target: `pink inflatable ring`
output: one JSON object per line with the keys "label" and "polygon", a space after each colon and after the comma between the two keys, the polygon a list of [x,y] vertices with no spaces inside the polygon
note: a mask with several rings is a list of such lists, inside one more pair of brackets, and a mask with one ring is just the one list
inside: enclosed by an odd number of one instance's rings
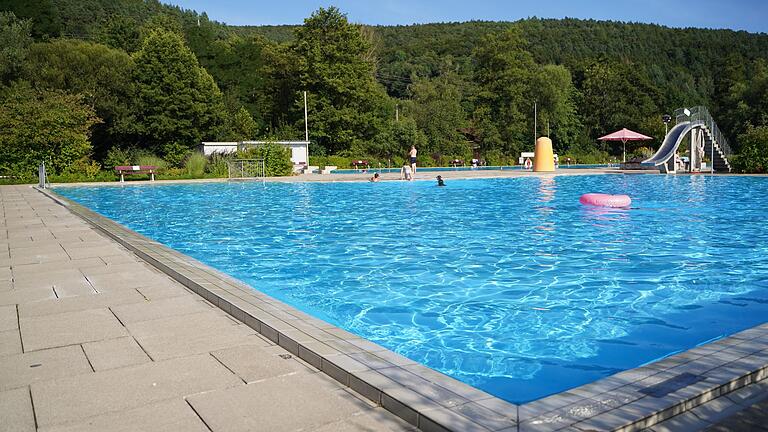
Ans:
{"label": "pink inflatable ring", "polygon": [[631,198],[627,195],[614,195],[598,193],[588,193],[581,196],[579,200],[581,204],[588,205],[605,207],[618,208],[629,207],[631,204]]}

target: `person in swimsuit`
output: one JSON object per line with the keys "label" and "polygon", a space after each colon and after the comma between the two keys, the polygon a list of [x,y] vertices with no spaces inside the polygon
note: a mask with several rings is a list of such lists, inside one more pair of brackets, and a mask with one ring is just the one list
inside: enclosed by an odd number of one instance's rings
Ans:
{"label": "person in swimsuit", "polygon": [[438,175],[437,178],[438,186],[445,186],[445,182],[444,181],[440,175]]}
{"label": "person in swimsuit", "polygon": [[416,147],[412,145],[411,149],[409,153],[410,159],[411,168],[414,175],[416,173],[416,169],[417,151]]}
{"label": "person in swimsuit", "polygon": [[373,177],[370,178],[370,182],[378,182],[380,181],[380,177],[379,173],[375,173]]}
{"label": "person in swimsuit", "polygon": [[401,179],[407,180],[410,181],[412,180],[412,173],[411,166],[406,162],[401,169]]}

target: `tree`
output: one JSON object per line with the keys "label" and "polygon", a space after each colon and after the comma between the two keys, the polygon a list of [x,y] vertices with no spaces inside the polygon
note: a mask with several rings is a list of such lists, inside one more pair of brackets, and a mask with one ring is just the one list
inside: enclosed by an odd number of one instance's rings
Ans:
{"label": "tree", "polygon": [[425,135],[427,139],[426,148],[422,149],[423,154],[430,154],[456,156],[466,156],[470,150],[464,137],[459,131],[466,126],[466,115],[461,105],[462,97],[460,89],[461,82],[456,74],[448,72],[432,79],[415,79],[413,83],[409,88],[412,103],[408,104],[409,110],[419,128]]}
{"label": "tree", "polygon": [[532,139],[532,123],[533,102],[530,91],[530,83],[536,67],[532,55],[524,48],[527,44],[516,27],[498,35],[489,35],[476,49],[474,53],[476,65],[475,80],[479,86],[476,105],[477,105],[476,117],[488,117],[490,122],[482,122],[475,124],[483,137],[490,137],[495,141],[480,143],[487,149],[498,146],[505,154],[515,154],[524,148],[531,147]]}
{"label": "tree", "polygon": [[21,20],[29,20],[31,33],[37,39],[47,36],[53,37],[58,36],[61,24],[57,9],[54,5],[52,0],[36,0],[32,1],[20,0],[0,0],[0,11],[9,11]]}
{"label": "tree", "polygon": [[229,128],[229,133],[232,140],[237,141],[253,140],[256,136],[258,127],[257,125],[247,110],[242,106],[231,118]]}
{"label": "tree", "polygon": [[537,103],[538,111],[538,120],[539,134],[551,136],[554,142],[555,148],[562,151],[574,145],[579,139],[583,127],[577,115],[575,100],[577,91],[573,85],[570,72],[566,67],[559,65],[544,65],[533,75],[531,90],[532,96]]}
{"label": "tree", "polygon": [[96,32],[96,40],[110,47],[124,50],[129,53],[132,53],[139,49],[140,31],[141,26],[136,20],[129,16],[119,15],[112,15]]}
{"label": "tree", "polygon": [[294,47],[299,63],[300,88],[309,91],[309,105],[311,137],[330,152],[349,150],[356,141],[369,141],[377,135],[382,126],[382,119],[386,116],[389,103],[383,90],[374,79],[375,64],[371,52],[371,42],[365,38],[361,26],[350,24],[338,9],[331,7],[327,9],[321,8],[304,21],[304,25],[296,30],[296,41]]}
{"label": "tree", "polygon": [[418,148],[422,149],[426,146],[427,139],[417,126],[415,121],[411,118],[402,116],[398,121],[393,121],[383,128],[374,140],[366,145],[367,149],[366,155],[389,160],[390,161],[394,158],[404,157],[413,144]]}
{"label": "tree", "polygon": [[659,124],[658,117],[660,112],[655,102],[661,99],[658,89],[652,86],[642,74],[630,64],[620,64],[604,60],[599,60],[586,68],[583,79],[581,104],[584,122],[590,136],[594,139],[602,135],[625,127],[630,129],[643,130],[652,123]]}
{"label": "tree", "polygon": [[246,108],[257,125],[257,133],[272,132],[282,124],[292,122],[291,111],[294,105],[296,93],[295,66],[297,62],[293,52],[283,47],[279,47],[259,36],[245,37],[234,36],[214,41],[209,51],[210,55],[200,60],[216,80],[221,90],[225,95],[225,102],[229,109],[234,111],[242,106]]}
{"label": "tree", "polygon": [[739,154],[734,159],[734,167],[738,172],[757,173],[768,173],[768,126],[760,126],[758,127],[748,126],[746,131],[738,137],[739,147]]}
{"label": "tree", "polygon": [[0,84],[8,84],[19,77],[32,41],[30,34],[31,28],[31,22],[27,20],[20,20],[11,12],[0,12]]}
{"label": "tree", "polygon": [[90,106],[103,121],[94,127],[92,138],[95,155],[99,160],[103,159],[111,146],[126,147],[133,144],[133,138],[130,134],[131,127],[129,117],[132,110],[131,102],[133,91],[132,77],[133,61],[129,55],[123,51],[98,44],[82,41],[61,39],[48,43],[37,43],[32,46],[29,54],[27,78],[36,89],[59,90],[81,95],[84,102]]}
{"label": "tree", "polygon": [[174,159],[175,163],[180,163],[185,153],[205,139],[216,139],[221,130],[225,114],[222,95],[212,78],[199,64],[193,53],[187,48],[179,35],[160,29],[150,32],[143,41],[141,49],[133,55],[135,65],[132,76],[135,83],[136,100],[134,116],[135,120],[135,132],[140,135],[142,145],[152,151]]}
{"label": "tree", "polygon": [[89,156],[91,149],[89,138],[90,127],[99,121],[93,110],[85,104],[80,96],[70,95],[60,91],[37,91],[25,84],[13,84],[0,108],[0,173],[27,179],[33,177],[39,163],[45,161],[50,173],[60,173],[77,161]]}

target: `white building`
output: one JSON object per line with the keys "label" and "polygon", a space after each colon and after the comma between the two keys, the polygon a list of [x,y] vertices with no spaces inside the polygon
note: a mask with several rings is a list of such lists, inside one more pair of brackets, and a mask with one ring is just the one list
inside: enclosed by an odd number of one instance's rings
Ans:
{"label": "white building", "polygon": [[216,153],[224,154],[233,153],[239,150],[244,149],[251,148],[264,145],[268,143],[272,143],[288,147],[291,151],[291,160],[294,165],[309,165],[308,155],[309,141],[241,141],[239,142],[202,142],[198,149],[206,156]]}

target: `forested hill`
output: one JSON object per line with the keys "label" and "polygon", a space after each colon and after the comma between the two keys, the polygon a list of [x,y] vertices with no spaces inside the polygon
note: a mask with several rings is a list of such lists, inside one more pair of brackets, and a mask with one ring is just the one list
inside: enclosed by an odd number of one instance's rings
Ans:
{"label": "forested hill", "polygon": [[[520,28],[527,43],[526,48],[540,64],[562,64],[574,70],[595,59],[628,62],[644,69],[652,82],[668,91],[671,98],[668,104],[676,106],[688,102],[712,103],[714,77],[723,66],[723,58],[731,56],[748,62],[759,58],[768,59],[768,33],[757,34],[741,31],[688,28],[680,29],[650,24],[571,19],[538,19],[534,18],[513,22],[472,21],[468,22],[387,26],[375,26],[382,75],[401,78],[415,73],[421,75],[438,75],[448,57],[467,75],[472,71],[471,59],[473,51],[488,34],[499,33],[514,27]],[[279,43],[291,42],[294,38],[294,30],[299,26],[244,26],[231,28],[239,34],[255,33]],[[393,94],[400,96],[405,87],[383,78]]]}
{"label": "forested hill", "polygon": [[[0,0],[0,153],[7,143],[30,138],[10,133],[28,112],[59,106],[59,113],[80,113],[78,119],[63,118],[88,136],[78,141],[86,165],[94,161],[108,167],[111,156],[127,149],[143,149],[178,165],[200,140],[237,140],[259,138],[295,139],[303,135],[303,91],[307,91],[313,153],[376,160],[397,160],[413,144],[419,146],[423,163],[444,164],[449,159],[480,157],[492,163],[508,163],[533,145],[534,123],[554,141],[557,150],[583,161],[604,161],[617,155],[617,148],[595,142],[600,135],[626,126],[654,137],[653,146],[664,136],[661,115],[683,106],[706,105],[740,152],[765,151],[768,138],[768,35],[725,30],[675,29],[656,25],[571,19],[527,19],[515,22],[471,22],[394,26],[363,26],[348,22],[344,12],[332,7],[311,12],[302,26],[235,27],[209,20],[206,14],[147,0]],[[0,159],[0,171],[31,166],[25,151]],[[639,155],[651,150],[632,148]],[[534,102],[539,116],[534,120]]]}

